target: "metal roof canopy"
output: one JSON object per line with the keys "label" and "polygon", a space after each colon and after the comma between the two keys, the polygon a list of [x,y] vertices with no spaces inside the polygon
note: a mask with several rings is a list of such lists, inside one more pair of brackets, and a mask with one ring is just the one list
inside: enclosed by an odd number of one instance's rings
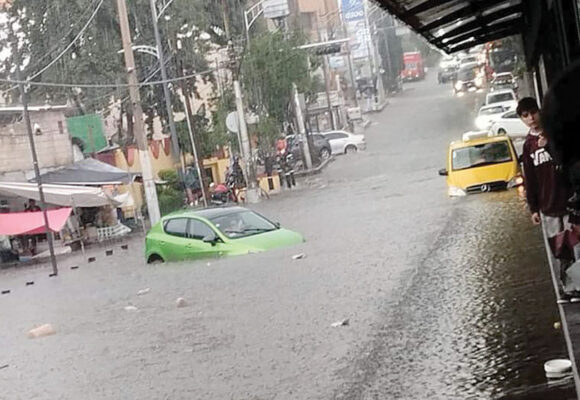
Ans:
{"label": "metal roof canopy", "polygon": [[523,24],[523,13],[522,0],[374,0],[380,5],[427,39],[432,44],[448,53],[464,50],[483,43],[522,32]]}

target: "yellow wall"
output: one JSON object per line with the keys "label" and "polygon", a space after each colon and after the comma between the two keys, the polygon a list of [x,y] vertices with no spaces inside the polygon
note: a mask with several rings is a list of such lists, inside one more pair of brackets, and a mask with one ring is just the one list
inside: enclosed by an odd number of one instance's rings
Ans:
{"label": "yellow wall", "polygon": [[226,171],[229,166],[230,162],[228,158],[219,159],[214,157],[207,159],[203,160],[203,164],[205,169],[211,168],[212,172],[212,178],[213,182],[218,183],[223,183],[225,180]]}
{"label": "yellow wall", "polygon": [[[171,153],[167,156],[162,146],[160,149],[158,159],[154,158],[151,147],[149,149],[149,154],[155,179],[159,179],[158,173],[163,170],[168,169],[174,169],[179,166],[173,164]],[[139,154],[139,150],[135,149],[135,159],[133,165],[129,166],[127,160],[123,151],[119,149],[115,151],[115,163],[118,168],[134,173],[141,173],[142,171]]]}
{"label": "yellow wall", "polygon": [[[158,158],[155,158],[150,145],[149,150],[149,154],[152,166],[152,171],[155,179],[159,179],[158,173],[163,170],[168,169],[174,169],[178,166],[174,166],[171,154],[167,155],[164,150],[162,143],[160,146]],[[129,166],[124,152],[120,149],[114,151],[115,163],[118,168],[119,168],[132,173],[141,173],[142,171],[139,154],[139,150],[135,149],[135,157],[133,165]],[[144,203],[142,183],[133,183],[125,187],[119,188],[121,193],[128,191],[130,191],[135,201],[135,207],[140,209]],[[129,210],[123,210],[130,214]]]}

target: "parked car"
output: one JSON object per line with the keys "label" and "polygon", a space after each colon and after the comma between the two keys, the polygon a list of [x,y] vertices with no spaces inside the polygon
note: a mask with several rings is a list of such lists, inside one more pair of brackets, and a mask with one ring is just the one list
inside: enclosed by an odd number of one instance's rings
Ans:
{"label": "parked car", "polygon": [[333,155],[344,154],[349,154],[354,153],[360,150],[366,150],[366,141],[364,135],[360,135],[354,134],[344,131],[331,131],[322,133],[322,134],[329,142],[331,147],[331,151]]}
{"label": "parked car", "polygon": [[[313,146],[315,147],[310,152],[317,154],[323,161],[330,157],[332,153],[330,144],[326,138],[322,134],[316,133],[311,133]],[[302,154],[301,141],[295,139],[295,135],[288,135],[286,138],[289,147],[294,157],[298,160],[302,159]]]}
{"label": "parked car", "polygon": [[517,96],[513,90],[503,90],[499,91],[494,91],[487,94],[486,98],[485,105],[491,105],[502,106],[507,110],[515,110],[517,106]]}
{"label": "parked car", "polygon": [[210,208],[197,211],[189,210],[180,211],[167,216],[151,228],[146,237],[146,259],[148,263],[154,263],[206,258],[241,255],[265,251],[277,248],[295,245],[304,242],[304,238],[298,233],[281,228],[279,224],[274,223],[259,214],[241,207],[226,207],[222,208]]}
{"label": "parked car", "polygon": [[316,152],[323,161],[327,159],[332,155],[331,147],[330,143],[324,135],[316,133],[312,134],[312,141],[314,145]]}
{"label": "parked car", "polygon": [[447,161],[447,167],[439,171],[439,175],[447,176],[448,196],[463,196],[470,194],[505,190],[523,185],[523,179],[516,151],[510,138],[506,136],[496,136],[490,137],[488,132],[467,132],[463,136],[461,141],[452,142],[449,146]]}
{"label": "parked car", "polygon": [[496,135],[509,135],[512,139],[517,138],[525,138],[529,132],[529,128],[523,123],[515,111],[510,111],[501,115],[498,119],[494,121],[491,127],[491,132]]}
{"label": "parked car", "polygon": [[443,69],[451,68],[455,69],[459,66],[459,61],[456,57],[448,56],[441,60],[439,65],[440,69],[445,70]]}
{"label": "parked car", "polygon": [[501,117],[501,115],[505,113],[506,109],[502,106],[491,105],[481,107],[475,120],[475,124],[477,128],[482,131],[487,130],[492,126],[493,122]]}
{"label": "parked car", "polygon": [[463,58],[460,62],[460,68],[462,68],[470,66],[473,64],[479,65],[479,61],[477,56],[473,55],[469,55],[469,56]]}

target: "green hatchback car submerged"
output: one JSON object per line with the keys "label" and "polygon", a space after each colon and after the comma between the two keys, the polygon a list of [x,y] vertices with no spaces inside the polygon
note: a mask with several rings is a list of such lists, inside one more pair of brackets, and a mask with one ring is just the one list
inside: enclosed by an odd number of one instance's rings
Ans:
{"label": "green hatchback car submerged", "polygon": [[165,262],[241,255],[262,252],[272,249],[300,244],[305,241],[301,234],[285,229],[250,210],[240,207],[227,207],[198,210],[186,210],[177,212],[164,217],[160,222],[153,226],[146,236],[146,259],[148,263]]}

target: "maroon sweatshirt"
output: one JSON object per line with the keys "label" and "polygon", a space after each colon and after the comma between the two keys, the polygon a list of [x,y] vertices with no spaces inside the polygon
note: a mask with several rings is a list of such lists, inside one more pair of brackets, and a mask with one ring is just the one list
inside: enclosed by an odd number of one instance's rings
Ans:
{"label": "maroon sweatshirt", "polygon": [[566,206],[569,195],[568,185],[560,167],[557,167],[547,148],[539,146],[539,136],[529,133],[526,138],[523,148],[523,164],[524,170],[527,201],[531,213],[540,211],[544,214],[550,216],[561,216],[567,213]]}

